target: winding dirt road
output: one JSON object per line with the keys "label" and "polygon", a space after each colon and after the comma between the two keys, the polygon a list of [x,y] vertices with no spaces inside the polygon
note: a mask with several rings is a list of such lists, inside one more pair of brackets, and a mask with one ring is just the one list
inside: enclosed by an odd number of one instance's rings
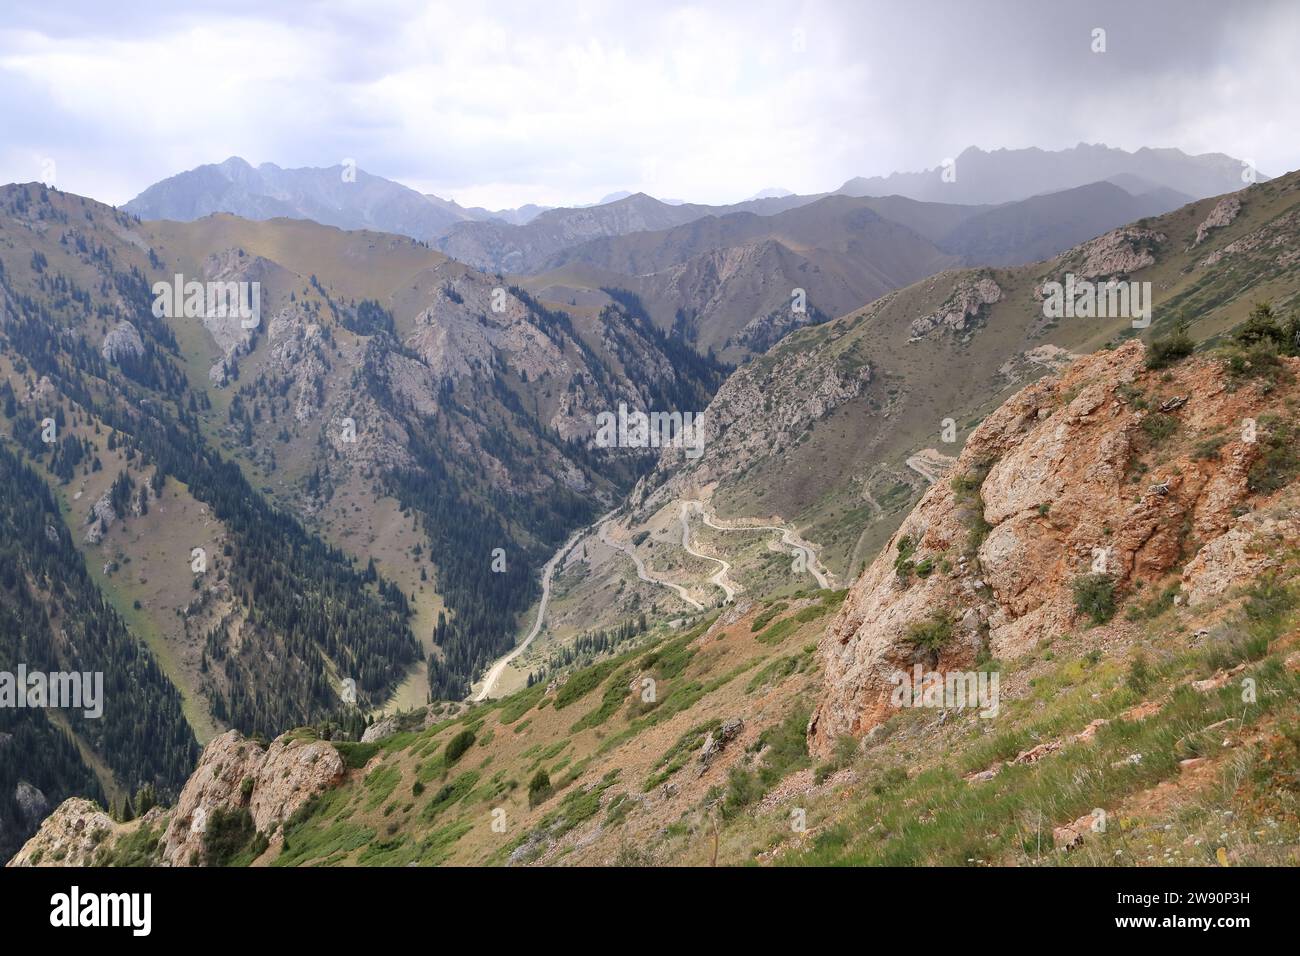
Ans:
{"label": "winding dirt road", "polygon": [[[633,546],[609,537],[608,524],[615,512],[611,511],[591,526],[576,531],[552,556],[542,568],[542,594],[534,623],[525,638],[513,649],[493,663],[486,673],[480,690],[471,697],[473,701],[480,702],[492,696],[501,677],[510,663],[525,651],[542,630],[550,597],[554,572],[564,558],[579,540],[595,528],[602,543],[627,555],[634,564],[638,578],[645,582],[672,590],[680,599],[696,611],[704,611],[704,605],[694,599],[683,586],[653,575]],[[730,578],[731,564],[723,559],[697,551],[691,546],[689,519],[690,511],[696,511],[711,529],[727,532],[756,531],[775,531],[782,535],[781,541],[796,552],[804,555],[807,569],[824,589],[833,586],[831,573],[821,565],[813,549],[791,529],[781,526],[720,524],[701,501],[691,500],[681,502],[682,547],[691,555],[718,564],[720,569],[708,579],[723,592],[728,603],[744,589]]]}
{"label": "winding dirt road", "polygon": [[[506,667],[525,650],[541,631],[550,596],[553,576],[555,569],[563,558],[590,529],[584,528],[575,532],[557,552],[544,564],[542,576],[542,594],[535,622],[526,637],[512,650],[495,662],[486,673],[481,689],[472,699],[477,702],[487,699],[492,693]],[[608,515],[599,522],[602,526]]]}
{"label": "winding dirt road", "polygon": [[730,579],[731,564],[724,560],[695,550],[690,543],[689,512],[695,510],[704,515],[702,503],[697,501],[682,501],[680,512],[680,520],[682,527],[682,547],[690,554],[699,558],[714,562],[720,565],[720,570],[708,579],[711,583],[723,590],[726,602],[731,602],[737,592],[744,589]]}
{"label": "winding dirt road", "polygon": [[782,542],[794,552],[803,554],[807,571],[815,578],[822,589],[829,589],[833,587],[831,572],[821,564],[811,546],[791,529],[783,526],[737,524],[726,525],[718,523],[717,519],[703,507],[702,502],[694,502],[706,525],[716,530],[728,532],[751,531],[775,531],[780,533]]}
{"label": "winding dirt road", "polygon": [[650,574],[645,563],[631,545],[611,539],[607,532],[607,521],[601,521],[599,536],[603,543],[627,555],[633,562],[639,579],[646,582],[670,589],[695,610],[703,610],[703,605],[691,598],[685,588],[675,583],[654,576]]}

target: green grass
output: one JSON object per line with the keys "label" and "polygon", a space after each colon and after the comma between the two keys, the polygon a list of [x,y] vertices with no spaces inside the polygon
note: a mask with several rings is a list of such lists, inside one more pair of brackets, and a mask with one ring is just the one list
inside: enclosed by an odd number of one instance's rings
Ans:
{"label": "green grass", "polygon": [[762,630],[777,616],[788,608],[788,604],[783,601],[775,603],[768,607],[756,617],[751,623],[751,632],[758,632]]}
{"label": "green grass", "polygon": [[391,794],[401,780],[401,772],[399,767],[393,764],[379,765],[365,777],[364,788],[368,795],[365,805],[366,811],[372,811],[381,805]]}
{"label": "green grass", "polygon": [[333,741],[333,745],[343,759],[345,767],[349,769],[359,769],[365,766],[374,755],[379,752],[381,746],[377,743],[363,743],[343,741]]}
{"label": "green grass", "polygon": [[642,792],[649,792],[664,783],[684,767],[694,753],[702,747],[708,735],[719,730],[722,724],[721,718],[713,718],[686,731],[657,761],[650,776],[642,783]]}
{"label": "green grass", "polygon": [[563,709],[581,699],[594,690],[608,677],[615,667],[615,661],[608,660],[574,671],[556,693],[554,705],[557,710]]}
{"label": "green grass", "polygon": [[512,724],[535,706],[545,692],[545,684],[540,683],[532,687],[507,697],[502,704],[500,710],[499,721],[504,725]]}
{"label": "green grass", "polygon": [[[1239,687],[1232,685],[1213,695],[1201,695],[1187,688],[1178,689],[1162,712],[1141,722],[1116,720],[1100,729],[1094,744],[1072,744],[1032,765],[1007,766],[991,781],[976,785],[966,783],[948,760],[882,795],[865,798],[859,809],[816,840],[810,852],[781,859],[782,863],[805,865],[968,865],[974,861],[999,861],[1008,853],[1046,859],[1053,856],[1051,828],[1082,816],[1096,806],[1113,806],[1131,792],[1149,787],[1177,773],[1177,761],[1213,745],[1202,730],[1224,718],[1245,716],[1248,724],[1258,720],[1262,707],[1242,707]],[[1260,703],[1266,708],[1295,693],[1298,682],[1275,668],[1261,675]],[[1037,737],[1025,728],[1001,740],[995,751],[1006,759],[1016,747]],[[1141,763],[1113,766],[1133,752],[1143,754]],[[1131,692],[1124,687],[1114,694],[1127,703]]]}
{"label": "green grass", "polygon": [[159,865],[160,859],[159,844],[162,833],[162,827],[156,830],[142,823],[136,830],[118,839],[111,847],[105,844],[97,849],[94,859],[94,865],[104,867],[142,867]]}
{"label": "green grass", "polygon": [[421,819],[426,821],[435,819],[441,813],[462,800],[472,791],[480,776],[478,771],[472,770],[458,775],[454,780],[442,786],[435,794],[421,813]]}

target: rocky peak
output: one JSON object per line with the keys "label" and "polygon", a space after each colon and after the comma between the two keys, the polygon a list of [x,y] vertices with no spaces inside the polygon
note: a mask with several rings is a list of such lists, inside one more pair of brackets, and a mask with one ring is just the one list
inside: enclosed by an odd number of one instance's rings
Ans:
{"label": "rocky peak", "polygon": [[940,309],[928,315],[915,319],[910,326],[910,335],[914,341],[938,329],[960,334],[966,332],[988,306],[1000,301],[1003,292],[998,284],[988,274],[974,273],[957,285],[952,294]]}

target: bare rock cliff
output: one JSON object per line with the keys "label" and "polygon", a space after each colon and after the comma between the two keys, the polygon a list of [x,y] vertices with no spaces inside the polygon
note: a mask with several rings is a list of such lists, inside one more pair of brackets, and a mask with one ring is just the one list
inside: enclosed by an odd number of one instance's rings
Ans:
{"label": "bare rock cliff", "polygon": [[314,795],[341,782],[346,768],[336,748],[328,742],[298,740],[290,733],[279,738],[265,749],[232,730],[213,739],[206,747],[196,769],[182,790],[161,842],[162,860],[167,865],[191,865],[202,860],[204,831],[214,811],[247,807],[257,831],[273,841],[281,836],[275,828]]}
{"label": "bare rock cliff", "polygon": [[1058,376],[1041,380],[1009,399],[970,436],[949,481],[935,484],[856,583],[818,649],[826,670],[823,688],[809,723],[810,748],[824,754],[840,735],[864,733],[889,715],[890,675],[919,663],[941,671],[969,668],[981,656],[1007,660],[1033,648],[1041,640],[1073,631],[1100,642],[1106,627],[1124,627],[1122,619],[1085,631],[1093,622],[1076,611],[1076,587],[1090,578],[1121,603],[1139,587],[1179,585],[1179,603],[1203,602],[1267,569],[1272,555],[1300,540],[1295,485],[1279,488],[1267,478],[1278,448],[1296,440],[1293,414],[1300,360],[1283,358],[1278,377],[1232,377],[1220,360],[1192,358],[1164,371],[1147,371],[1141,343],[1081,358]]}

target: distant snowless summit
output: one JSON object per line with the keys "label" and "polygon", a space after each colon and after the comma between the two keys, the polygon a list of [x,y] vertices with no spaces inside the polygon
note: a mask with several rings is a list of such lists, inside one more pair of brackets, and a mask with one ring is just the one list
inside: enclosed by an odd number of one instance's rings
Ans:
{"label": "distant snowless summit", "polygon": [[[545,214],[562,220],[574,212],[610,220],[597,234],[625,234],[624,224],[660,229],[708,216],[743,210],[768,216],[834,194],[861,197],[899,196],[916,200],[954,204],[1000,204],[1107,181],[1134,195],[1160,194],[1169,200],[1166,207],[1235,190],[1268,179],[1241,160],[1219,153],[1191,156],[1177,149],[1142,148],[1133,153],[1103,145],[1081,144],[1066,150],[971,148],[929,170],[850,179],[834,192],[799,196],[781,188],[767,187],[741,203],[725,206],[701,205],[622,191],[606,195],[597,203],[552,209],[535,205],[496,211],[458,204],[347,165],[285,169],[268,162],[255,167],[238,156],[183,172],[150,186],[124,208],[146,220],[191,221],[221,211],[257,221],[279,217],[307,219],[345,229],[369,229],[405,235],[449,249],[446,241],[459,229],[478,223],[495,230],[526,227]],[[677,208],[673,214],[646,214],[647,205]]]}

